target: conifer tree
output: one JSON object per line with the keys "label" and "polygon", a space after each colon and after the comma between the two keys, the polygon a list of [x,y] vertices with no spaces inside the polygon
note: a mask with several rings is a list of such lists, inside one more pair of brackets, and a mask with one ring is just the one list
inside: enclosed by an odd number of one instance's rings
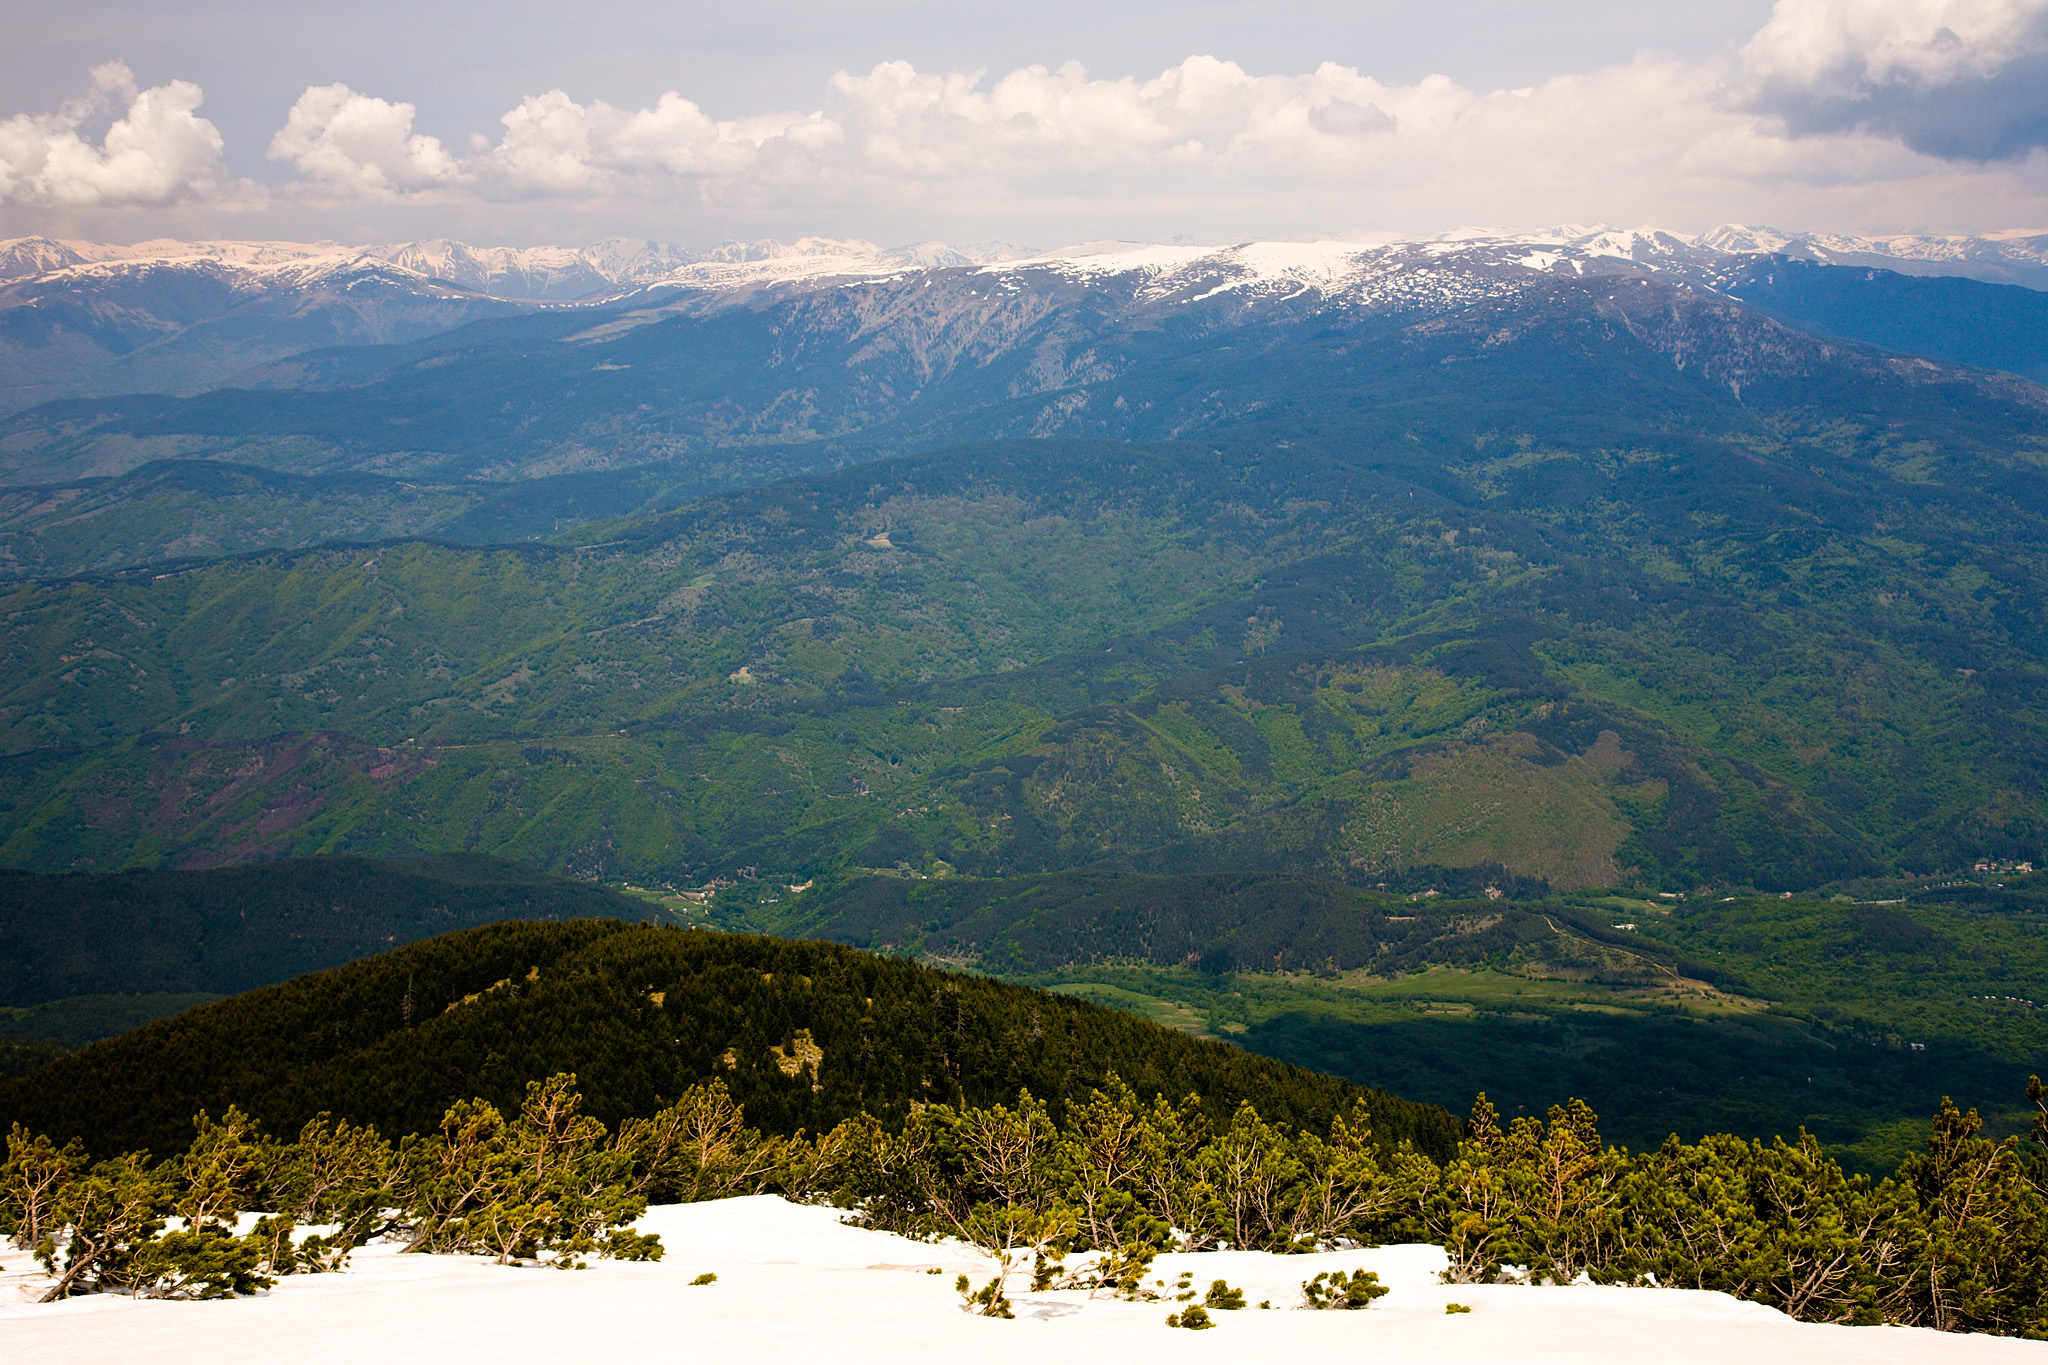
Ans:
{"label": "conifer tree", "polygon": [[465,1250],[464,1220],[499,1197],[506,1170],[507,1125],[496,1107],[481,1099],[456,1102],[444,1115],[438,1132],[423,1136],[409,1136],[401,1141],[396,1160],[402,1205],[412,1228],[408,1252],[436,1252]]}
{"label": "conifer tree", "polygon": [[46,1135],[32,1135],[18,1123],[11,1125],[5,1164],[0,1166],[0,1234],[8,1235],[18,1248],[33,1251],[59,1227],[54,1215],[68,1183],[86,1166],[84,1151],[76,1139],[58,1149]]}
{"label": "conifer tree", "polygon": [[1437,1168],[1406,1143],[1396,1150],[1393,1169],[1383,1168],[1373,1148],[1371,1115],[1361,1100],[1349,1116],[1336,1116],[1327,1140],[1305,1132],[1296,1137],[1295,1154],[1302,1182],[1289,1199],[1289,1239],[1307,1249],[1339,1237],[1369,1243],[1377,1240],[1387,1223],[1402,1211],[1414,1206],[1436,1184]]}
{"label": "conifer tree", "polygon": [[1568,1283],[1583,1274],[1606,1280],[1631,1278],[1636,1271],[1624,1255],[1621,1231],[1621,1201],[1628,1162],[1625,1152],[1602,1145],[1595,1115],[1582,1101],[1574,1098],[1551,1108],[1540,1131],[1531,1120],[1519,1121],[1510,1143],[1515,1159],[1509,1167],[1511,1195],[1516,1210],[1514,1258],[1528,1267],[1532,1279]]}
{"label": "conifer tree", "polygon": [[1931,1126],[1926,1152],[1903,1163],[1894,1185],[1909,1219],[1900,1295],[1905,1317],[1945,1331],[1991,1331],[2017,1334],[2048,1330],[2048,1204],[2022,1164],[2017,1137],[1994,1142],[1977,1135],[1982,1125],[1976,1110],[1961,1112],[1945,1096]]}
{"label": "conifer tree", "polygon": [[1380,1283],[1377,1274],[1360,1268],[1347,1275],[1340,1271],[1321,1272],[1300,1285],[1304,1307],[1317,1310],[1362,1310],[1391,1291]]}
{"label": "conifer tree", "polygon": [[1758,1144],[1749,1191],[1769,1232],[1765,1244],[1767,1274],[1756,1297],[1801,1320],[1872,1323],[1889,1320],[1880,1301],[1881,1287],[1896,1280],[1901,1256],[1900,1225],[1888,1200],[1865,1178],[1848,1176],[1803,1129],[1797,1143]]}
{"label": "conifer tree", "polygon": [[1216,1238],[1214,1191],[1207,1178],[1203,1153],[1211,1135],[1211,1126],[1196,1096],[1190,1095],[1176,1106],[1159,1094],[1144,1117],[1138,1185],[1148,1212],[1169,1226],[1183,1230],[1182,1249],[1197,1250],[1212,1244]]}
{"label": "conifer tree", "polygon": [[1449,1257],[1444,1279],[1452,1283],[1483,1282],[1498,1278],[1505,1258],[1515,1245],[1514,1206],[1506,1172],[1517,1152],[1499,1126],[1496,1112],[1483,1092],[1477,1096],[1468,1125],[1468,1137],[1459,1144],[1454,1158],[1442,1168],[1439,1184],[1423,1202],[1418,1215],[1431,1240],[1443,1246]]}
{"label": "conifer tree", "polygon": [[201,1299],[226,1298],[271,1287],[276,1281],[262,1272],[265,1257],[264,1238],[239,1237],[214,1223],[170,1231],[139,1244],[120,1274],[120,1284],[138,1297]]}
{"label": "conifer tree", "polygon": [[1112,1072],[1085,1102],[1070,1107],[1063,1130],[1061,1162],[1070,1175],[1069,1196],[1077,1219],[1077,1244],[1090,1249],[1116,1248],[1123,1244],[1138,1202],[1133,1192],[1141,1176],[1144,1160],[1144,1120],[1136,1095]]}
{"label": "conifer tree", "polygon": [[194,1231],[218,1225],[233,1226],[240,1212],[249,1205],[265,1169],[272,1159],[271,1145],[240,1108],[231,1105],[218,1123],[203,1111],[194,1118],[196,1135],[179,1161],[182,1188],[175,1210]]}
{"label": "conifer tree", "polygon": [[978,1289],[973,1289],[969,1278],[965,1273],[957,1277],[955,1288],[962,1298],[963,1311],[982,1316],[1014,1319],[1012,1305],[1003,1293],[1003,1279],[999,1276]]}
{"label": "conifer tree", "polygon": [[1202,1164],[1215,1197],[1215,1219],[1225,1240],[1238,1249],[1292,1249],[1286,1197],[1303,1170],[1284,1131],[1264,1121],[1249,1101],[1240,1105],[1228,1126],[1205,1148]]}
{"label": "conifer tree", "polygon": [[160,1232],[176,1191],[149,1166],[147,1154],[130,1154],[98,1163],[64,1186],[51,1212],[51,1225],[65,1230],[61,1247],[55,1233],[45,1233],[35,1254],[55,1281],[39,1301],[56,1302],[83,1288],[125,1288],[131,1283],[130,1269],[136,1253]]}
{"label": "conifer tree", "polygon": [[333,1234],[308,1238],[299,1245],[297,1260],[280,1260],[273,1255],[267,1262],[284,1274],[295,1268],[330,1271],[342,1269],[353,1249],[368,1240],[390,1210],[400,1204],[392,1147],[375,1130],[322,1114],[304,1124],[296,1141],[279,1149],[263,1179],[272,1205],[287,1223],[336,1225]]}
{"label": "conifer tree", "polygon": [[717,1198],[740,1191],[756,1192],[793,1156],[792,1145],[768,1138],[745,1126],[742,1108],[731,1096],[722,1078],[691,1086],[675,1103],[646,1118],[628,1118],[621,1125],[614,1144],[629,1155],[634,1169],[632,1191],[665,1202],[691,1202]]}

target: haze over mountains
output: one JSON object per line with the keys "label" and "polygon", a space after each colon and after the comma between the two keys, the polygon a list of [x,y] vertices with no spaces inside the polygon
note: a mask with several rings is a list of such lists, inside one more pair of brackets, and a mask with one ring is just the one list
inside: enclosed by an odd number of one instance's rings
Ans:
{"label": "haze over mountains", "polygon": [[357,248],[327,243],[147,242],[127,247],[26,238],[0,244],[0,409],[16,409],[54,398],[300,382],[260,368],[269,362],[327,347],[416,342],[485,318],[628,303],[698,311],[744,306],[852,282],[899,282],[915,271],[949,271],[1035,297],[1054,284],[1085,287],[1149,306],[1288,299],[1296,312],[1340,307],[1380,315],[1439,309],[1559,272],[1645,270],[1698,285],[1720,288],[1769,259],[1881,268],[1904,276],[1940,276],[2036,286],[2048,284],[2048,236],[2016,232],[1981,238],[1796,236],[1767,229],[1725,227],[1703,235],[1569,228],[1528,235],[1466,232],[1424,242],[1271,244],[1215,249],[1101,243],[1038,256],[998,243],[959,248],[935,243],[885,250],[861,241],[744,242],[695,253],[647,241],[609,240],[588,248],[478,248],[444,240]]}

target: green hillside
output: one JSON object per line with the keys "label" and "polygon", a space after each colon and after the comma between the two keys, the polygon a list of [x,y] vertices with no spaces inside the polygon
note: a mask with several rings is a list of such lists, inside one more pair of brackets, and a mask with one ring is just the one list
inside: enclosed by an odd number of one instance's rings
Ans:
{"label": "green hillside", "polygon": [[1462,872],[1437,868],[1385,892],[1278,873],[1128,876],[1083,871],[996,879],[872,877],[820,882],[796,896],[741,885],[720,893],[714,913],[725,922],[820,937],[991,972],[1128,1010],[1190,1032],[1453,1108],[1482,1089],[1506,1112],[1540,1113],[1566,1095],[1588,1100],[1611,1136],[1636,1149],[1724,1130],[1764,1137],[1809,1129],[1860,1169],[1888,1170],[1920,1143],[1923,1112],[1946,1095],[1986,1113],[1995,1132],[2025,1130],[2017,1099],[2048,1056],[2048,889],[2011,874],[1864,888],[1865,897],[1692,899],[1540,894],[1495,872],[1492,900]]}
{"label": "green hillside", "polygon": [[[476,1095],[515,1107],[529,1080],[574,1071],[589,1111],[613,1126],[625,1115],[650,1113],[699,1080],[723,1078],[753,1123],[770,1132],[820,1131],[863,1111],[899,1124],[915,1103],[992,1104],[1027,1088],[1059,1109],[1117,1073],[1142,1096],[1198,1094],[1213,1118],[1224,1119],[1246,1098],[1270,1117],[1322,1127],[1362,1095],[1350,1084],[1159,1027],[1117,1011],[980,978],[941,973],[831,945],[583,920],[557,924],[504,924],[460,932],[206,1006],[72,1054],[0,1087],[0,1122],[85,1140],[96,1151],[177,1149],[188,1138],[191,1113],[237,1103],[273,1131],[293,1131],[320,1110],[395,1132],[428,1131],[451,1102]],[[1457,1123],[1447,1111],[1365,1091],[1381,1141],[1408,1139],[1441,1156],[1456,1141]]]}
{"label": "green hillside", "polygon": [[708,493],[844,463],[824,449],[760,450],[727,460],[714,469],[684,469],[665,464],[536,478],[513,483],[407,481],[355,473],[306,476],[212,460],[159,460],[116,477],[0,490],[0,575],[50,577],[121,570],[266,549],[297,549],[337,541],[377,542],[412,535],[480,545],[540,539],[592,521],[663,510]]}
{"label": "green hillside", "polygon": [[[1088,865],[1165,873],[1272,869],[1371,884],[1405,867],[1495,865],[1558,885],[1807,887],[1854,875],[2032,854],[2042,828],[2041,585],[2034,409],[1965,387],[1900,406],[1897,425],[1862,428],[1784,408],[1730,437],[1610,431],[1563,442],[1590,404],[1569,393],[1525,414],[1554,433],[1195,446],[1044,442],[983,445],[808,477],[582,533],[585,545],[476,550],[422,542],[243,556],[149,574],[21,585],[0,601],[11,629],[0,643],[0,859],[20,867],[180,866],[283,854],[484,851],[560,871],[686,881],[746,867],[791,876],[860,865],[1005,874]],[[1699,385],[1690,400],[1722,420],[1729,405]]]}

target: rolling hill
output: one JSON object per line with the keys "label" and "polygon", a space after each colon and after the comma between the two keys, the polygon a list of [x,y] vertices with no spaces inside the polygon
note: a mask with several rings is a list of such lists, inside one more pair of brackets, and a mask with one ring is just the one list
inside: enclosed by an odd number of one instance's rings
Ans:
{"label": "rolling hill", "polygon": [[898,1125],[915,1103],[1011,1103],[1022,1086],[1059,1110],[1116,1074],[1141,1095],[1198,1096],[1212,1117],[1225,1118],[1248,1097],[1273,1118],[1320,1127],[1362,1098],[1372,1110],[1379,1141],[1410,1140],[1438,1155],[1454,1146],[1459,1125],[1449,1113],[1182,1034],[1110,1009],[971,976],[942,973],[830,945],[586,920],[557,924],[504,924],[464,931],[211,1004],[65,1056],[0,1087],[0,1121],[86,1142],[96,1152],[180,1147],[196,1110],[238,1104],[272,1130],[293,1130],[320,1111],[397,1133],[430,1131],[451,1102],[476,1096],[516,1106],[528,1080],[573,1071],[589,1112],[612,1126],[627,1114],[649,1114],[699,1080],[720,1077],[763,1132],[823,1131],[862,1112]]}
{"label": "rolling hill", "polygon": [[7,1048],[5,1074],[19,1071],[58,1050],[106,1038],[184,1009],[456,929],[507,920],[590,918],[670,918],[644,899],[472,854],[455,853],[397,864],[343,856],[195,871],[132,870],[98,875],[0,871],[0,1046]]}
{"label": "rolling hill", "polygon": [[1494,865],[1557,885],[1808,887],[1852,876],[2031,855],[2041,832],[2040,474],[2048,394],[2023,382],[1813,339],[1699,291],[1633,278],[1548,284],[1505,320],[1492,308],[1246,355],[1228,347],[1081,393],[1108,437],[1215,411],[1207,442],[1025,441],[958,448],[715,496],[674,512],[586,527],[562,544],[473,549],[426,542],[243,555],[151,571],[22,584],[4,598],[0,857],[20,867],[191,865],[292,853],[483,850],[559,871],[689,879],[728,871],[941,864],[986,875],[1089,866],[1159,872],[1266,869],[1369,882],[1408,865]]}

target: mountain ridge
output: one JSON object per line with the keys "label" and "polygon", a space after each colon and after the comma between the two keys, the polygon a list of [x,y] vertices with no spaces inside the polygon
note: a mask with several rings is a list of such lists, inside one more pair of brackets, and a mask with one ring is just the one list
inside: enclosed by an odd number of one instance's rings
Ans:
{"label": "mountain ridge", "polygon": [[1727,228],[1700,235],[1573,228],[1521,234],[1468,232],[1412,241],[1237,244],[1218,248],[1098,242],[1037,255],[999,243],[882,248],[862,241],[735,242],[701,252],[618,238],[588,247],[483,248],[445,240],[354,247],[325,242],[146,242],[127,247],[39,238],[0,241],[0,412],[67,397],[146,392],[188,393],[243,381],[244,372],[331,346],[376,346],[443,335],[478,320],[568,309],[618,313],[598,326],[618,328],[858,282],[885,282],[921,272],[968,271],[1002,289],[1042,292],[1056,281],[1143,302],[1194,308],[1230,294],[1239,302],[1413,313],[1458,306],[1539,275],[1636,270],[1715,289],[1745,267],[1772,260],[1851,264],[2048,286],[2048,239],[2021,233],[1970,239],[1803,239],[1765,229]]}

